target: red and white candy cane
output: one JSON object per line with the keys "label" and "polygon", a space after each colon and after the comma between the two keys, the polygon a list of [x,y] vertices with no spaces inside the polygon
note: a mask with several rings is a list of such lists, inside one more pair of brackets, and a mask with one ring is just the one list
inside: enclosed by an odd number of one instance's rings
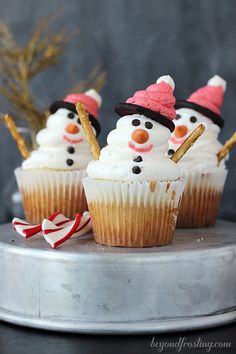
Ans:
{"label": "red and white candy cane", "polygon": [[85,234],[91,230],[91,221],[89,212],[84,212],[82,217],[79,213],[75,215],[75,220],[71,220],[67,218],[61,213],[58,212],[53,214],[47,219],[43,220],[42,224],[34,225],[28,223],[24,221],[17,218],[14,218],[12,222],[15,231],[25,238],[28,238],[42,232],[45,239],[50,245],[53,248],[55,248],[67,240],[71,237],[77,237],[81,236]]}
{"label": "red and white candy cane", "polygon": [[45,240],[49,243],[52,248],[55,248],[67,240],[71,237],[77,237],[81,236],[85,234],[89,231],[91,230],[91,221],[90,216],[88,212],[84,212],[82,217],[78,214],[76,214],[75,219],[74,221],[71,221],[69,226],[63,228],[57,226],[52,222],[47,219],[44,219],[42,225],[42,230]]}
{"label": "red and white candy cane", "polygon": [[[33,225],[26,222],[18,218],[14,218],[12,221],[12,224],[16,232],[25,238],[29,238],[41,232],[42,230],[42,224]],[[70,221],[69,219],[59,212],[55,212],[47,219],[53,222],[57,225],[64,225]]]}
{"label": "red and white candy cane", "polygon": [[87,211],[83,213],[79,226],[75,232],[72,236],[72,238],[77,237],[79,237],[87,233],[91,230],[92,226],[91,225],[91,218],[89,212],[87,212]]}

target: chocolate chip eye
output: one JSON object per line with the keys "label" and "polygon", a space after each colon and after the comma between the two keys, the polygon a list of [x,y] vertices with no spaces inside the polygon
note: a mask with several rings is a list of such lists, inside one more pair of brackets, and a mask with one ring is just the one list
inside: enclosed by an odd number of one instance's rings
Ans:
{"label": "chocolate chip eye", "polygon": [[71,119],[73,119],[75,115],[73,115],[75,114],[71,112],[67,114],[67,117]]}
{"label": "chocolate chip eye", "polygon": [[136,119],[132,120],[132,125],[135,126],[139,126],[140,124],[140,120],[139,119]]}
{"label": "chocolate chip eye", "polygon": [[149,122],[145,122],[145,127],[148,129],[152,129],[153,125],[153,123]]}
{"label": "chocolate chip eye", "polygon": [[77,122],[79,124],[81,124],[80,119],[78,119]]}
{"label": "chocolate chip eye", "polygon": [[176,118],[175,119],[177,120],[181,118],[181,115],[180,114],[176,114]]}
{"label": "chocolate chip eye", "polygon": [[197,119],[195,116],[191,116],[190,119],[191,124],[192,123],[196,123]]}

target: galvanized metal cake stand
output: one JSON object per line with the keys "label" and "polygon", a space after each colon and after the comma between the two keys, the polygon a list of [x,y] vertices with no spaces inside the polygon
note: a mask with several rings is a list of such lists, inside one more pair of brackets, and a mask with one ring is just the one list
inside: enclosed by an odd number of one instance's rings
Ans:
{"label": "galvanized metal cake stand", "polygon": [[60,248],[52,251],[40,235],[26,241],[14,232],[9,224],[0,226],[0,319],[9,322],[26,326],[53,330],[86,333],[119,334],[156,333],[211,327],[235,321],[236,315],[236,224],[219,220],[215,228],[187,230],[176,230],[174,244],[157,248],[135,249],[104,247],[96,245],[92,239],[92,234],[80,239],[71,239]]}

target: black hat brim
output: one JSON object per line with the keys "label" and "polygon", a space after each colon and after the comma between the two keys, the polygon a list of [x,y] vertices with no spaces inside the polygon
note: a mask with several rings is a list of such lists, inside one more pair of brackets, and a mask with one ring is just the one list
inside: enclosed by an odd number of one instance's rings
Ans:
{"label": "black hat brim", "polygon": [[[57,110],[61,108],[65,108],[71,111],[76,114],[78,114],[75,106],[73,103],[67,102],[60,100],[61,101],[57,101],[52,104],[49,109],[51,114],[54,114]],[[96,118],[92,115],[89,112],[89,119],[96,131],[96,136],[98,136],[101,130],[101,128],[100,124]]]}
{"label": "black hat brim", "polygon": [[114,109],[117,114],[122,117],[122,116],[129,115],[138,114],[143,115],[163,125],[169,129],[172,133],[174,131],[175,127],[174,123],[171,120],[160,114],[144,107],[138,105],[126,103],[119,103],[115,105]]}
{"label": "black hat brim", "polygon": [[211,120],[217,125],[221,128],[223,128],[224,124],[224,121],[222,117],[216,113],[202,106],[192,102],[184,100],[176,100],[175,109],[186,108],[194,110],[202,114]]}

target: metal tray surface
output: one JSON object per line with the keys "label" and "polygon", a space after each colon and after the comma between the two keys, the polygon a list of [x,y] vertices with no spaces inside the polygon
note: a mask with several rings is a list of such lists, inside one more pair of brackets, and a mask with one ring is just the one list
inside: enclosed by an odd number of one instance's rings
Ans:
{"label": "metal tray surface", "polygon": [[0,319],[9,322],[26,326],[53,330],[84,333],[111,334],[129,334],[169,332],[211,327],[236,321],[236,223],[218,220],[215,227],[204,229],[176,229],[173,245],[152,248],[134,249],[109,247],[97,245],[89,234],[80,239],[72,239],[55,250],[51,250],[41,235],[25,240],[15,233],[10,224],[0,225]]}

